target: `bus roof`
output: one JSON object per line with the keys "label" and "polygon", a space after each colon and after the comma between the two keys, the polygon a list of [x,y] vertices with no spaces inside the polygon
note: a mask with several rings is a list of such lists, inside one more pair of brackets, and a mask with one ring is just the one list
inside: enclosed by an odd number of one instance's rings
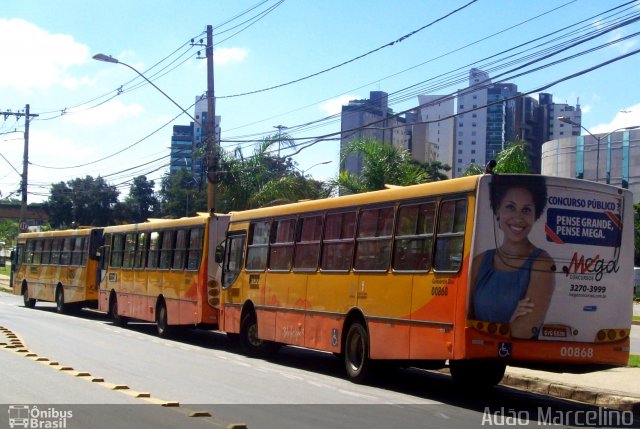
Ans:
{"label": "bus roof", "polygon": [[154,230],[164,228],[171,228],[198,225],[202,225],[206,223],[208,219],[208,216],[199,215],[192,217],[185,217],[177,219],[150,219],[146,222],[142,223],[111,226],[103,228],[105,233]]}
{"label": "bus roof", "polygon": [[20,239],[45,238],[54,237],[83,236],[90,235],[91,231],[96,228],[88,227],[84,227],[79,229],[57,230],[53,231],[37,232],[23,233],[19,234],[17,238]]}
{"label": "bus roof", "polygon": [[471,192],[475,191],[480,175],[459,178],[403,187],[398,187],[370,192],[316,200],[307,200],[299,202],[230,213],[232,222],[242,221],[250,219],[293,213],[315,212],[328,209],[380,203],[401,200],[406,200],[433,195],[442,195]]}

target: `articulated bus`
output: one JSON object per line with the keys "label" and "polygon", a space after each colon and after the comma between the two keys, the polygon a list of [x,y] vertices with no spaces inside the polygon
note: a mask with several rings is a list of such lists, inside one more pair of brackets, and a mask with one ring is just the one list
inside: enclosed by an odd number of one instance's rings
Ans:
{"label": "articulated bus", "polygon": [[355,382],[364,382],[381,362],[432,368],[444,367],[447,360],[455,381],[478,386],[498,384],[508,364],[546,364],[584,367],[590,364],[627,365],[632,308],[633,244],[632,197],[630,191],[582,180],[528,175],[485,175],[231,213],[225,243],[219,246],[222,288],[219,329],[237,338],[249,353],[260,356],[281,343],[331,352],[343,358],[348,376]]}
{"label": "articulated bus", "polygon": [[194,217],[171,220],[152,220],[146,223],[104,227],[104,243],[101,260],[101,280],[99,290],[99,310],[109,314],[115,323],[122,326],[130,319],[156,322],[159,336],[167,336],[174,326],[196,326],[217,328],[220,305],[219,265],[214,263],[209,264],[209,242],[218,243],[224,240],[228,216],[209,216],[205,214]]}
{"label": "articulated bus", "polygon": [[95,306],[97,304],[99,275],[98,266],[98,249],[102,242],[102,228],[82,228],[73,230],[26,233],[19,234],[17,238],[17,247],[13,254],[12,269],[12,283],[14,294],[23,296],[25,307],[33,308],[37,301],[55,302],[58,313],[64,313],[68,307]]}

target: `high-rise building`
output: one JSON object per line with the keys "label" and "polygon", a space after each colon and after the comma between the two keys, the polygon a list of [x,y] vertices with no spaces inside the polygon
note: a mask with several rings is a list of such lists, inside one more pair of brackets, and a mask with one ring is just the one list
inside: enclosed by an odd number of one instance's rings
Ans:
{"label": "high-rise building", "polygon": [[[454,112],[454,98],[441,95],[419,95],[418,97],[420,108],[422,127],[413,126],[423,134],[421,135],[414,134],[412,153],[414,159],[426,163],[436,160],[453,167],[453,152],[454,130],[455,122],[453,118]],[[451,171],[447,173],[451,176]]]}
{"label": "high-rise building", "polygon": [[[524,140],[528,144],[530,173],[541,173],[541,148],[544,141],[565,136],[579,135],[581,116],[580,106],[553,103],[552,94],[540,93],[538,101],[531,97],[518,93],[516,85],[511,83],[493,83],[486,72],[474,68],[470,70],[468,87],[458,90],[457,99],[458,104],[455,131],[453,177],[459,177],[472,164],[483,166],[490,160],[496,158],[509,142]],[[557,120],[561,116],[566,116],[578,125],[570,125]]]}
{"label": "high-rise building", "polygon": [[171,139],[170,156],[170,173],[174,173],[180,170],[185,169],[189,171],[193,171],[193,149],[194,144],[193,129],[193,122],[189,125],[173,125],[173,134]]}
{"label": "high-rise building", "polygon": [[455,133],[454,137],[455,143],[453,154],[452,177],[460,177],[471,164],[484,165],[486,161],[487,111],[488,92],[487,87],[492,84],[488,74],[478,69],[474,68],[470,70],[468,87],[457,91],[457,115],[454,123]]}
{"label": "high-rise building", "polygon": [[[388,94],[381,91],[370,91],[370,99],[352,100],[346,105],[342,105],[341,122],[341,134],[340,151],[342,156],[345,146],[352,141],[362,138],[371,138],[387,144],[391,144],[402,149],[408,149],[409,143],[409,138],[404,125],[407,121],[403,118],[396,118],[392,110],[388,108]],[[362,170],[363,164],[362,157],[355,155],[349,155],[341,168],[356,175]]]}
{"label": "high-rise building", "polygon": [[[205,97],[197,96],[195,106],[195,115],[196,123],[192,122],[188,125],[174,125],[171,143],[170,173],[174,173],[182,169],[185,169],[193,172],[194,176],[199,183],[206,183],[205,179],[206,167],[204,161],[206,153],[208,110],[207,100]],[[215,121],[215,141],[219,141],[220,133],[220,116],[216,116]]]}

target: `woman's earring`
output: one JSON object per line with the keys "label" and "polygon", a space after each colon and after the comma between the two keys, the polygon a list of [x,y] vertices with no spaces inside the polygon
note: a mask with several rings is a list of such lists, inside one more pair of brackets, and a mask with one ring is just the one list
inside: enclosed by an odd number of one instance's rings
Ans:
{"label": "woman's earring", "polygon": [[497,223],[498,222],[500,221],[500,217],[498,215],[496,218]]}

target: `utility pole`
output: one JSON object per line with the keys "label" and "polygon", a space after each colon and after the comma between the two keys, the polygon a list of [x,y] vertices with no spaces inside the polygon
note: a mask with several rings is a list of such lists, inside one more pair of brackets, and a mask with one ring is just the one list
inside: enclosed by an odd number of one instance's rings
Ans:
{"label": "utility pole", "polygon": [[0,115],[4,115],[5,119],[12,115],[18,118],[24,115],[25,119],[24,143],[23,158],[23,171],[21,179],[21,204],[19,226],[21,232],[25,232],[28,228],[26,216],[27,214],[27,196],[28,174],[28,155],[29,133],[29,126],[30,118],[40,116],[37,114],[30,114],[30,106],[28,103],[25,107],[25,113],[7,111],[5,112],[0,112]]}
{"label": "utility pole", "polygon": [[209,213],[215,212],[215,205],[217,181],[218,152],[216,144],[215,125],[215,104],[214,81],[213,44],[212,26],[207,24],[207,44],[206,48],[207,68],[207,95],[208,115],[206,127],[207,139],[207,158],[208,162],[207,169],[207,193],[208,209]]}

